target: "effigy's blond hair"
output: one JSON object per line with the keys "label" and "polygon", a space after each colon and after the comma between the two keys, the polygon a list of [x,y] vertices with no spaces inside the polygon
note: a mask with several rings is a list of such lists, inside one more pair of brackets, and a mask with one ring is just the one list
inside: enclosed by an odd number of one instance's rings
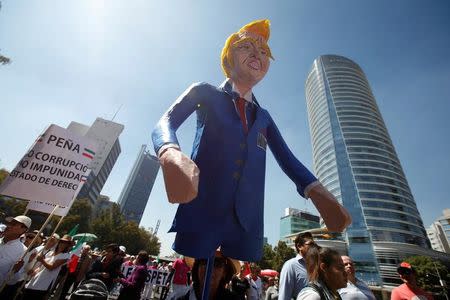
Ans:
{"label": "effigy's blond hair", "polygon": [[254,21],[245,25],[236,33],[231,34],[227,39],[221,53],[221,61],[222,69],[226,77],[231,77],[230,69],[233,65],[233,61],[230,49],[237,42],[242,38],[242,34],[246,32],[250,32],[258,35],[262,37],[266,44],[268,52],[268,56],[273,59],[271,54],[270,49],[267,44],[270,36],[270,20],[266,19]]}

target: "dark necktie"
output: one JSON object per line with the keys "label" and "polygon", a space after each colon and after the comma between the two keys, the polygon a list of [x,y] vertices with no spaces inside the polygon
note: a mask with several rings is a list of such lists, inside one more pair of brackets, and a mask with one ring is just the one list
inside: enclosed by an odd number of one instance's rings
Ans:
{"label": "dark necktie", "polygon": [[245,135],[246,134],[248,133],[248,125],[246,113],[246,103],[247,101],[243,98],[239,97],[236,101],[236,106],[238,110],[241,120],[243,127]]}

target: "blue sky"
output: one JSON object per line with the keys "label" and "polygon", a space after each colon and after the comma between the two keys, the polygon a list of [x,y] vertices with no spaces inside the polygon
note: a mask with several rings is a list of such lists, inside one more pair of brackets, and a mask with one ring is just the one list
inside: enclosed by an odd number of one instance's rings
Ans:
{"label": "blue sky", "polygon": [[[449,205],[450,142],[448,133],[450,106],[450,5],[448,1],[169,1],[118,1],[104,0],[52,1],[3,0],[0,15],[0,53],[11,57],[12,64],[0,67],[0,123],[1,131],[0,168],[12,169],[40,132],[50,123],[66,126],[73,120],[89,125],[98,117],[110,119],[118,108],[123,105],[115,120],[126,127],[120,138],[122,152],[102,192],[113,200],[117,199],[142,144],[150,144],[150,133],[161,115],[176,97],[193,82],[204,81],[219,85],[223,80],[219,58],[221,49],[227,36],[252,20],[266,18],[271,19],[272,29],[270,44],[275,58],[267,77],[253,90],[261,105],[269,110],[292,150],[305,165],[312,168],[312,156],[304,92],[304,82],[314,59],[323,54],[338,54],[348,57],[360,65],[366,74],[396,149],[426,227]],[[265,213],[265,234],[272,245],[279,239],[279,219],[287,206],[315,211],[312,205],[297,194],[294,185],[280,170],[272,155],[268,153]],[[176,207],[167,202],[161,174],[159,174],[148,203],[141,225],[152,228],[161,219],[159,235],[163,243],[162,252],[168,255],[174,235],[165,233],[170,226]],[[177,133],[186,154],[190,152],[194,131],[194,125],[192,117]]]}

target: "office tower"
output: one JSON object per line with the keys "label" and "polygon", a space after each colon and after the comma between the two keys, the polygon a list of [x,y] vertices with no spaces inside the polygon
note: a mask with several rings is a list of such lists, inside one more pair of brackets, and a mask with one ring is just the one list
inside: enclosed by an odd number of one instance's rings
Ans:
{"label": "office tower", "polygon": [[88,198],[93,206],[95,206],[96,201],[121,151],[120,143],[118,138],[124,128],[124,126],[120,124],[100,118],[97,118],[93,124],[90,127],[76,122],[71,122],[67,129],[80,135],[88,137],[97,143],[97,148],[90,166],[91,171],[83,187],[80,191],[77,198]]}
{"label": "office tower", "polygon": [[448,253],[450,254],[450,209],[443,209],[443,215],[434,222],[431,225],[427,230],[427,233],[431,243],[432,248],[437,251]]}
{"label": "office tower", "polygon": [[395,266],[404,255],[412,255],[421,253],[430,246],[422,220],[389,135],[364,72],[356,63],[342,56],[324,55],[315,60],[307,78],[305,88],[310,130],[312,138],[313,158],[315,172],[322,184],[350,211],[353,221],[346,231],[345,236],[349,255],[354,259],[359,276],[364,280],[373,284],[399,284],[398,276],[395,271]]}
{"label": "office tower", "polygon": [[138,225],[140,222],[142,217],[150,194],[160,166],[158,158],[150,154],[150,152],[146,150],[146,146],[142,145],[141,149],[124,186],[119,198],[118,204],[120,205],[121,211],[127,220],[135,221]]}
{"label": "office tower", "polygon": [[284,216],[280,218],[280,240],[286,242],[290,247],[295,237],[299,232],[320,227],[320,220],[319,216],[297,209],[288,207],[290,208],[285,208],[285,212]]}

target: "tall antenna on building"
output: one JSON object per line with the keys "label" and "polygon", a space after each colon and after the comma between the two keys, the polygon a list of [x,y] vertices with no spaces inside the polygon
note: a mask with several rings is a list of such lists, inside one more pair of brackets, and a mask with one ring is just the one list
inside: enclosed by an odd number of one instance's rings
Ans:
{"label": "tall antenna on building", "polygon": [[157,223],[155,229],[153,233],[153,235],[155,235],[156,237],[160,224],[161,220],[159,219],[158,218]]}
{"label": "tall antenna on building", "polygon": [[123,104],[121,104],[116,112],[112,118],[111,121],[113,121],[120,110],[122,108]]}

